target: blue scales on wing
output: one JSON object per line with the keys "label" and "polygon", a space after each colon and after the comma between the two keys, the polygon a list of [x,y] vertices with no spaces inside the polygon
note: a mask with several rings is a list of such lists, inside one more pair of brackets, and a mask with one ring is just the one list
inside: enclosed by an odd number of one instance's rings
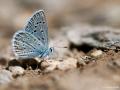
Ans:
{"label": "blue scales on wing", "polygon": [[25,31],[30,33],[36,37],[40,42],[41,40],[41,42],[44,46],[45,49],[48,49],[48,29],[46,20],[45,15],[43,10],[38,10],[40,11],[35,12],[31,18],[30,19],[25,27]]}
{"label": "blue scales on wing", "polygon": [[42,42],[38,40],[35,36],[30,33],[23,30],[19,31],[16,33],[15,34],[13,37],[12,44],[13,48],[13,52],[14,51],[16,56],[20,58],[33,58],[43,54],[45,50],[44,47],[43,43],[40,43]]}

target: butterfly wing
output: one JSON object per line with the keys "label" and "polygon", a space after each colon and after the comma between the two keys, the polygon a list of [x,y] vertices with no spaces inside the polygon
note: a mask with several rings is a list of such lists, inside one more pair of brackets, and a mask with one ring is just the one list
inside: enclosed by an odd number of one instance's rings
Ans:
{"label": "butterfly wing", "polygon": [[25,27],[25,31],[29,32],[30,33],[36,37],[44,46],[44,47],[47,51],[48,47],[48,29],[46,20],[45,15],[43,10],[38,10],[40,11],[35,12],[28,22],[26,26]]}
{"label": "butterfly wing", "polygon": [[40,42],[35,36],[30,33],[25,31],[26,30],[23,30],[19,31],[16,33],[15,34],[13,37],[12,44],[13,50],[15,54],[16,57],[21,58],[32,58],[42,55],[45,50],[44,47],[43,43]]}

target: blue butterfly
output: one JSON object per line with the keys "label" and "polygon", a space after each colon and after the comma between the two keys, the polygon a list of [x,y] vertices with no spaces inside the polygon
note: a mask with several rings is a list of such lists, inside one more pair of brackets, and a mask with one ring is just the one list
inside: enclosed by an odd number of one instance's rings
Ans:
{"label": "blue butterfly", "polygon": [[49,48],[48,43],[48,30],[47,23],[45,17],[44,11],[42,10],[38,10],[40,11],[35,12],[28,22],[27,23],[27,24],[24,29],[19,31],[15,33],[13,37],[12,42],[13,51],[16,57],[19,58],[36,58],[34,57],[44,58],[48,56],[53,52],[54,48],[52,47]]}

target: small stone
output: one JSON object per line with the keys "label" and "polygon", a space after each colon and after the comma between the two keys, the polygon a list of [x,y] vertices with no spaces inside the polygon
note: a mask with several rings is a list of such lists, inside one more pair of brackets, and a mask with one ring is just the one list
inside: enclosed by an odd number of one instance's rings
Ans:
{"label": "small stone", "polygon": [[45,72],[50,72],[56,69],[56,67],[59,63],[59,61],[51,60],[46,60],[42,61],[40,65],[40,69],[44,71]]}
{"label": "small stone", "polygon": [[0,65],[7,65],[7,61],[4,57],[0,57]]}
{"label": "small stone", "polygon": [[89,56],[81,56],[83,57],[79,58],[77,62],[78,66],[82,66],[81,65],[83,66],[87,64],[91,61],[95,61],[95,59],[93,57]]}
{"label": "small stone", "polygon": [[15,76],[23,75],[25,72],[23,68],[19,66],[10,66],[9,69],[12,73],[14,77]]}
{"label": "small stone", "polygon": [[21,64],[18,60],[14,59],[13,59],[8,62],[8,66],[20,66]]}
{"label": "small stone", "polygon": [[45,61],[41,62],[40,67],[40,69],[44,71],[45,72],[50,72],[56,69],[62,70],[66,70],[74,68],[78,67],[77,66],[77,60],[73,58],[69,58],[65,60],[43,60]]}
{"label": "small stone", "polygon": [[104,53],[100,50],[97,50],[93,52],[92,51],[91,56],[96,57],[98,57]]}
{"label": "small stone", "polygon": [[73,58],[69,58],[67,59],[62,61],[57,65],[57,69],[64,70],[72,69],[77,67],[77,60]]}
{"label": "small stone", "polygon": [[12,73],[10,71],[4,70],[0,70],[0,84],[6,84],[12,81],[13,77],[12,78]]}
{"label": "small stone", "polygon": [[30,68],[34,70],[36,69],[38,65],[38,61],[36,59],[30,58],[32,59],[21,59],[17,60],[20,62],[20,65],[16,65],[16,66],[20,66],[24,68],[25,69]]}

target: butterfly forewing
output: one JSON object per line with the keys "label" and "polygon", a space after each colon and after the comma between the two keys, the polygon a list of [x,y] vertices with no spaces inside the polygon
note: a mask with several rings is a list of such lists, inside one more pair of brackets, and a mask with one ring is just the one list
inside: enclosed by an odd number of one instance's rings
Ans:
{"label": "butterfly forewing", "polygon": [[34,13],[33,15],[30,19],[25,27],[25,31],[26,31],[30,33],[36,37],[44,46],[45,49],[49,48],[48,47],[48,29],[46,20],[45,15],[43,10],[41,10],[36,12],[35,11],[35,15]]}

